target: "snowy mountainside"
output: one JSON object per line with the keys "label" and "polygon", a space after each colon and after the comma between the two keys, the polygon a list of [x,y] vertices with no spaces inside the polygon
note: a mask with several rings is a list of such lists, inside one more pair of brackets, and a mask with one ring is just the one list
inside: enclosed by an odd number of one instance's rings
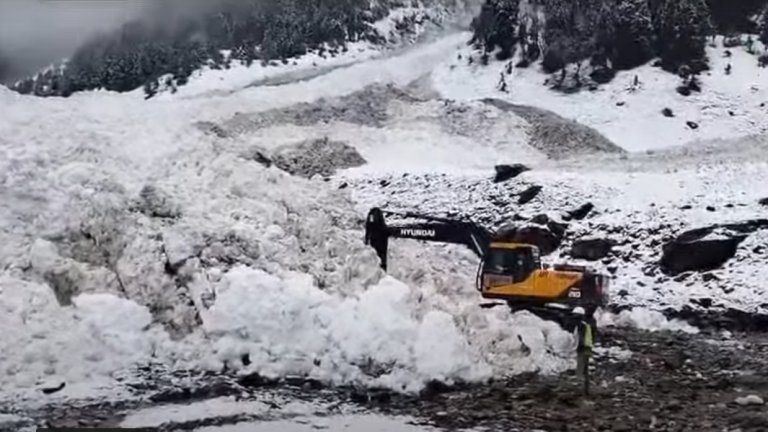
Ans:
{"label": "snowy mountainside", "polygon": [[[468,66],[467,58],[478,55],[467,47],[437,68],[433,74],[435,89],[446,98],[464,100],[490,97],[551,110],[560,115],[596,129],[616,144],[630,151],[657,149],[703,140],[768,133],[768,69],[759,67],[755,55],[748,53],[744,46],[724,47],[724,36],[717,36],[714,45],[706,47],[711,69],[700,76],[702,91],[685,97],[675,91],[682,81],[679,77],[647,64],[631,70],[619,72],[611,82],[600,86],[594,91],[584,90],[574,94],[565,94],[551,90],[543,84],[547,77],[534,65],[527,68],[513,68],[508,76],[506,63],[496,62],[484,66],[476,62]],[[500,75],[505,75],[507,92],[499,91]],[[666,117],[661,112],[666,108],[671,109],[674,117]],[[755,50],[760,52],[764,49],[758,41]],[[695,122],[697,127],[693,128],[686,122]],[[730,63],[731,67],[729,75],[725,70]],[[635,85],[635,76],[640,82]]]}

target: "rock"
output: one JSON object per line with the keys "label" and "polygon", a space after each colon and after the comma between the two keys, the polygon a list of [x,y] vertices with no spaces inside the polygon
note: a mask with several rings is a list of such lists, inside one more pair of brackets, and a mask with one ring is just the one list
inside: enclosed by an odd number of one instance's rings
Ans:
{"label": "rock", "polygon": [[573,258],[595,261],[599,260],[607,256],[611,251],[615,243],[609,239],[595,238],[593,239],[584,239],[576,240],[573,244],[570,253]]}
{"label": "rock", "polygon": [[594,205],[591,203],[587,203],[573,210],[568,212],[568,218],[578,220],[582,220],[594,209]]}
{"label": "rock", "polygon": [[760,396],[754,395],[749,395],[747,396],[739,397],[734,400],[739,405],[743,406],[752,405],[764,405],[764,400]]}
{"label": "rock", "polygon": [[253,147],[241,154],[241,157],[247,160],[254,161],[262,165],[267,168],[271,167],[273,163],[272,161],[263,150],[257,147]]}
{"label": "rock", "polygon": [[675,275],[687,271],[705,271],[719,268],[735,255],[738,246],[747,236],[732,233],[728,235],[712,236],[708,237],[715,229],[710,227],[686,232],[663,246],[663,253],[660,263],[662,271],[668,275]]}
{"label": "rock", "polygon": [[531,169],[522,164],[514,164],[512,165],[499,165],[495,166],[496,176],[495,174],[494,183],[500,183],[516,177],[525,172]]}
{"label": "rock", "polygon": [[555,251],[561,244],[561,239],[553,233],[547,228],[535,226],[526,226],[516,231],[512,240],[513,241],[523,243],[532,244],[538,247],[542,255],[548,255]]}
{"label": "rock", "polygon": [[758,204],[765,206],[768,206],[768,197],[764,198],[763,198],[758,201]]}
{"label": "rock", "polygon": [[66,382],[61,382],[59,385],[51,387],[45,387],[41,389],[42,393],[47,394],[52,394],[61,391],[66,386]]}
{"label": "rock", "polygon": [[662,110],[662,114],[666,117],[674,117],[673,111],[669,108],[665,108]]}
{"label": "rock", "polygon": [[713,206],[707,206],[706,209],[707,211],[712,212],[716,211],[716,208]]}
{"label": "rock", "polygon": [[528,203],[531,201],[540,193],[543,188],[537,185],[535,185],[528,188],[519,194],[518,199],[518,204],[523,205]]}
{"label": "rock", "polygon": [[550,221],[550,219],[548,215],[544,214],[539,214],[531,218],[531,222],[542,225],[547,225]]}

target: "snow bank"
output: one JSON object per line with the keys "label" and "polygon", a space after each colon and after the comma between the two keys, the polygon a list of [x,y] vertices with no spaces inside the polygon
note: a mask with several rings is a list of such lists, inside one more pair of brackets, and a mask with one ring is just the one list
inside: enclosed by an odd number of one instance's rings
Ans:
{"label": "snow bank", "polygon": [[6,397],[26,397],[43,388],[54,388],[65,382],[66,387],[52,397],[90,396],[115,391],[112,374],[130,367],[138,361],[153,357],[169,339],[163,333],[147,329],[151,321],[151,316],[147,309],[129,300],[118,298],[110,294],[81,295],[74,299],[74,306],[65,308],[60,307],[50,287],[4,276],[0,278],[0,325],[6,333],[0,341],[0,362],[3,366],[0,376],[0,384]]}
{"label": "snow bank", "polygon": [[571,341],[570,335],[533,317],[525,316],[511,317],[509,313],[468,316],[466,322],[458,321],[448,312],[430,307],[419,301],[420,293],[388,276],[365,291],[346,297],[334,296],[317,289],[305,275],[298,275],[282,280],[260,271],[239,267],[225,275],[216,302],[204,316],[204,330],[216,340],[214,357],[206,359],[207,366],[219,370],[225,361],[231,367],[242,368],[241,358],[246,353],[251,364],[244,368],[272,376],[301,375],[340,384],[354,382],[387,387],[400,391],[418,391],[426,381],[436,379],[444,382],[484,380],[496,373],[513,373],[526,370],[535,365],[545,372],[555,372],[569,366],[568,359],[556,365],[549,354],[559,348],[565,357]]}
{"label": "snow bank", "polygon": [[616,314],[605,312],[601,313],[597,316],[598,326],[628,327],[651,331],[678,331],[693,334],[700,332],[697,328],[683,321],[675,319],[671,320],[667,319],[662,313],[644,308],[635,308],[631,310],[626,310]]}

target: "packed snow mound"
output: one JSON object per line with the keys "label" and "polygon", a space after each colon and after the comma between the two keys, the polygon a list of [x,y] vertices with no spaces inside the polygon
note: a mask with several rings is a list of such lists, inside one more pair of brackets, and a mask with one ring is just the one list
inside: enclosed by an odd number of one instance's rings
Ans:
{"label": "packed snow mound", "polygon": [[52,397],[82,396],[95,391],[95,387],[113,388],[112,375],[163,352],[162,345],[171,343],[167,335],[157,329],[148,329],[152,319],[148,309],[129,300],[104,293],[75,296],[72,307],[61,308],[49,286],[26,281],[3,275],[0,279],[0,323],[7,334],[0,341],[0,358],[4,367],[0,380],[4,392],[3,399],[23,390],[39,390],[43,388],[55,388],[64,383],[64,388]]}
{"label": "packed snow mound", "polygon": [[[551,90],[544,84],[546,77],[541,71],[538,64],[525,68],[513,68],[511,74],[505,77],[507,92],[498,91],[499,76],[506,73],[506,63],[492,61],[488,66],[482,66],[478,60],[469,65],[467,59],[479,55],[467,46],[436,69],[431,76],[437,89],[443,97],[459,100],[472,100],[489,97],[502,99],[514,103],[546,109],[595,129],[612,142],[629,151],[638,151],[682,145],[693,141],[730,138],[768,132],[768,69],[759,67],[757,56],[747,52],[744,46],[725,48],[722,36],[717,36],[715,46],[706,47],[711,69],[700,76],[702,91],[685,97],[675,91],[682,81],[679,77],[648,64],[628,71],[620,71],[611,82],[600,86],[594,91],[584,90],[575,94],[565,94]],[[661,114],[666,107],[672,111],[673,117],[667,117]],[[754,48],[758,54],[765,51],[757,41]],[[730,63],[730,74],[725,70]]]}

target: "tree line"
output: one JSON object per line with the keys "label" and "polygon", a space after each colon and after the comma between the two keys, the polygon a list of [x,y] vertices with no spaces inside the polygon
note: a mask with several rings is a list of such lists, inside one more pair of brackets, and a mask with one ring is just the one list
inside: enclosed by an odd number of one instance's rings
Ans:
{"label": "tree line", "polygon": [[[43,96],[68,96],[77,91],[100,89],[123,92],[143,87],[148,97],[152,96],[164,76],[175,85],[184,85],[192,73],[205,65],[217,69],[229,67],[234,59],[245,62],[282,60],[302,54],[326,44],[341,50],[347,42],[363,39],[378,40],[378,36],[369,24],[386,16],[390,0],[379,0],[375,2],[362,2],[355,0],[243,0],[223,3],[218,7],[170,26],[153,24],[140,20],[130,22],[114,32],[93,37],[63,63],[14,84],[11,88],[21,93]],[[230,56],[223,56],[222,51],[230,52]]]}
{"label": "tree line", "polygon": [[706,49],[708,37],[717,34],[759,33],[761,41],[768,46],[768,0],[525,0],[486,0],[480,14],[472,23],[473,37],[471,43],[483,52],[483,62],[493,52],[500,61],[511,58],[518,49],[522,50],[519,67],[540,59],[545,73],[562,72],[567,65],[588,60],[593,67],[610,71],[631,69],[658,57],[661,68],[674,73],[684,72],[695,74],[708,68]]}

